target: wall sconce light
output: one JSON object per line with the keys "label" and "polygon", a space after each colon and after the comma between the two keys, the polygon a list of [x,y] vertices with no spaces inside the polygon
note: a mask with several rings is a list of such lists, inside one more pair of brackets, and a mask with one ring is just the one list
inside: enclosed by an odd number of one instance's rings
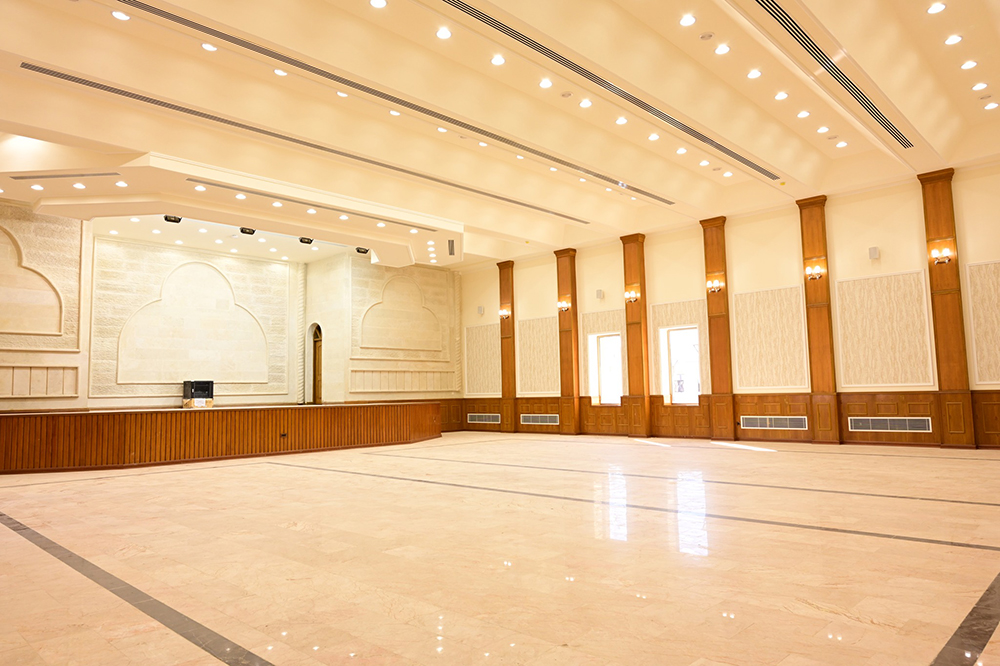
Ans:
{"label": "wall sconce light", "polygon": [[562,300],[557,303],[557,308],[562,312],[567,312],[570,308],[570,303],[567,301],[562,301]]}
{"label": "wall sconce light", "polygon": [[509,318],[511,314],[510,310],[503,308],[504,309],[500,309],[498,314],[501,319],[507,319]]}
{"label": "wall sconce light", "polygon": [[951,250],[948,248],[943,248],[942,250],[934,249],[931,253],[935,265],[940,264],[946,264],[951,262]]}
{"label": "wall sconce light", "polygon": [[639,293],[635,290],[631,290],[624,293],[624,297],[627,303],[634,303],[638,301],[639,297]]}
{"label": "wall sconce light", "polygon": [[822,278],[824,272],[821,266],[818,265],[813,267],[806,267],[805,272],[808,280],[817,280]]}
{"label": "wall sconce light", "polygon": [[709,293],[717,293],[721,291],[724,285],[717,279],[715,280],[708,280],[706,286]]}

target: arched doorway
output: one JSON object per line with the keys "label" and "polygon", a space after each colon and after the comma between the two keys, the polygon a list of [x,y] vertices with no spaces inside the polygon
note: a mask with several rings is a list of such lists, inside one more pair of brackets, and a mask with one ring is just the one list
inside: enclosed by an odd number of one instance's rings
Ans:
{"label": "arched doorway", "polygon": [[317,324],[313,330],[312,341],[312,374],[313,378],[312,393],[312,404],[322,404],[322,332],[321,327]]}

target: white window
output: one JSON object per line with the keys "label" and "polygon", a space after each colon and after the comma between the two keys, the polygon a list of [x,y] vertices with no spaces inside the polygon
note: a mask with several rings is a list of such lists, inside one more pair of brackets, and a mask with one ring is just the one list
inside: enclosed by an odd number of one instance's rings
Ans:
{"label": "white window", "polygon": [[681,328],[661,328],[660,334],[661,390],[671,404],[697,404],[701,393],[700,380],[700,366],[699,337],[697,327],[685,327]]}
{"label": "white window", "polygon": [[591,396],[596,397],[599,404],[608,405],[620,405],[623,389],[622,342],[620,334],[602,334],[589,336],[589,375]]}

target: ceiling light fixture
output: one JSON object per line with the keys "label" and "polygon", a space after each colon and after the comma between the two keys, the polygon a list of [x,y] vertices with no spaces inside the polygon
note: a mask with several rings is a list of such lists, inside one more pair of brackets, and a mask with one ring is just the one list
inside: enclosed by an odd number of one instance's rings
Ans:
{"label": "ceiling light fixture", "polygon": [[504,57],[499,54],[495,54],[491,60],[491,63],[496,66],[501,66],[506,62]]}
{"label": "ceiling light fixture", "polygon": [[280,77],[282,77],[287,76],[287,72],[281,69],[274,69],[274,73]]}
{"label": "ceiling light fixture", "polygon": [[431,258],[430,263],[435,264],[437,263],[437,261],[436,259],[432,259]]}
{"label": "ceiling light fixture", "polygon": [[553,172],[555,172],[559,170],[555,167],[550,167],[550,171]]}
{"label": "ceiling light fixture", "polygon": [[991,102],[984,107],[985,110],[992,110],[997,108],[998,104],[995,102]]}
{"label": "ceiling light fixture", "polygon": [[158,229],[153,229],[152,232],[153,234],[157,234],[157,235],[161,233],[162,232]]}
{"label": "ceiling light fixture", "polygon": [[481,147],[487,147],[488,145],[487,143],[483,142],[479,142],[478,146],[479,145]]}
{"label": "ceiling light fixture", "polygon": [[261,243],[265,243],[267,242],[265,238],[261,237],[262,238],[258,238],[258,242]]}
{"label": "ceiling light fixture", "polygon": [[972,90],[977,91],[979,91],[984,89],[989,85],[985,83],[976,83],[972,88]]}
{"label": "ceiling light fixture", "polygon": [[686,154],[687,150],[686,148],[682,147],[680,148],[678,148],[676,152],[679,156],[680,155]]}
{"label": "ceiling light fixture", "polygon": [[118,231],[116,230],[110,230],[109,233],[111,235],[118,235]]}
{"label": "ceiling light fixture", "polygon": [[723,172],[723,176],[727,178],[732,177],[733,173],[728,171],[724,173]]}
{"label": "ceiling light fixture", "polygon": [[177,245],[183,245],[183,241],[181,240],[176,240],[174,243]]}
{"label": "ceiling light fixture", "polygon": [[239,193],[235,195],[235,198],[239,200],[244,200],[247,198],[245,194],[241,193]]}
{"label": "ceiling light fixture", "polygon": [[436,34],[437,38],[444,40],[449,39],[452,35],[451,31],[447,27],[441,26]]}
{"label": "ceiling light fixture", "polygon": [[370,5],[373,7],[378,9],[385,8],[387,4],[387,0],[370,0]]}
{"label": "ceiling light fixture", "polygon": [[72,186],[76,189],[83,190],[81,189],[86,189],[86,186],[82,183],[76,183]]}
{"label": "ceiling light fixture", "polygon": [[539,86],[544,89],[547,89],[552,87],[552,81],[548,78],[544,78],[540,80]]}
{"label": "ceiling light fixture", "polygon": [[653,133],[649,135],[648,139],[651,141],[656,141],[660,138],[658,134],[654,133]]}
{"label": "ceiling light fixture", "polygon": [[124,188],[128,187],[128,184],[124,181],[116,181],[115,185],[120,188]]}
{"label": "ceiling light fixture", "polygon": [[339,91],[336,93],[339,97],[346,98],[347,98],[349,94]]}
{"label": "ceiling light fixture", "polygon": [[690,14],[685,14],[680,20],[680,25],[684,27],[688,27],[696,23],[696,18]]}
{"label": "ceiling light fixture", "polygon": [[709,164],[711,163],[707,160],[703,160],[698,164],[703,167],[710,165]]}
{"label": "ceiling light fixture", "polygon": [[960,67],[964,70],[968,70],[973,68],[977,66],[977,62],[975,61],[969,60],[971,61],[967,61]]}
{"label": "ceiling light fixture", "polygon": [[592,101],[586,98],[584,98],[578,105],[582,108],[588,108],[592,106]]}
{"label": "ceiling light fixture", "polygon": [[339,218],[340,220],[345,221],[349,219],[349,216],[345,214],[343,214],[339,216]]}
{"label": "ceiling light fixture", "polygon": [[207,229],[205,228],[200,228],[199,231],[199,233],[207,233]]}
{"label": "ceiling light fixture", "polygon": [[215,244],[222,244],[223,242],[223,240],[219,239],[214,240]]}
{"label": "ceiling light fixture", "polygon": [[518,155],[517,154],[516,159],[521,160],[525,159],[524,158],[522,155]]}
{"label": "ceiling light fixture", "polygon": [[383,228],[387,225],[383,222],[378,222],[376,226],[380,228]]}
{"label": "ceiling light fixture", "polygon": [[437,255],[434,253],[430,253],[429,256],[431,259],[436,258]]}
{"label": "ceiling light fixture", "polygon": [[945,45],[953,45],[958,43],[962,41],[962,37],[959,35],[950,35],[945,41]]}
{"label": "ceiling light fixture", "polygon": [[718,45],[715,50],[715,54],[722,55],[726,54],[730,51],[730,47],[726,44],[723,43]]}
{"label": "ceiling light fixture", "polygon": [[288,257],[286,256],[282,256],[281,259],[287,261],[288,259]]}
{"label": "ceiling light fixture", "polygon": [[272,203],[272,206],[276,208],[279,208],[283,206],[282,202],[278,201],[276,201]]}
{"label": "ceiling light fixture", "polygon": [[112,16],[117,19],[123,21],[128,21],[131,17],[127,14],[121,11],[113,11]]}
{"label": "ceiling light fixture", "polygon": [[313,215],[317,213],[317,212],[315,209],[311,208],[306,210],[307,214]]}
{"label": "ceiling light fixture", "polygon": [[811,114],[807,111],[802,110],[804,111],[800,111],[797,115],[798,118],[805,118],[809,116]]}
{"label": "ceiling light fixture", "polygon": [[234,253],[238,253],[238,250],[235,248],[233,248],[229,250],[231,251],[229,252]]}
{"label": "ceiling light fixture", "polygon": [[752,79],[756,79],[760,77],[761,76],[761,72],[759,70],[755,69],[753,70],[752,70],[748,73],[747,78]]}
{"label": "ceiling light fixture", "polygon": [[627,118],[623,117],[619,117],[616,121],[616,124],[620,125],[624,125],[628,122]]}
{"label": "ceiling light fixture", "polygon": [[434,246],[436,241],[430,240],[426,242],[428,246]]}
{"label": "ceiling light fixture", "polygon": [[390,110],[389,113],[393,116],[399,116],[402,114],[398,111],[394,110]]}
{"label": "ceiling light fixture", "polygon": [[269,252],[273,252],[272,253],[277,251],[277,248],[271,247],[270,249],[269,247]]}
{"label": "ceiling light fixture", "polygon": [[940,2],[934,2],[927,10],[927,14],[935,14],[939,13],[945,9],[946,5]]}
{"label": "ceiling light fixture", "polygon": [[786,92],[782,91],[776,94],[774,98],[775,100],[780,101],[786,99],[787,99],[788,95]]}
{"label": "ceiling light fixture", "polygon": [[437,130],[438,131],[442,133],[446,133],[448,131],[446,128],[438,127]]}
{"label": "ceiling light fixture", "polygon": [[209,52],[215,52],[219,49],[213,45],[209,43],[204,43],[201,45],[203,49]]}
{"label": "ceiling light fixture", "polygon": [[581,178],[580,177],[579,182],[584,183],[586,182],[586,180],[585,178]]}
{"label": "ceiling light fixture", "polygon": [[416,234],[418,233],[418,229],[412,228],[411,228],[409,232],[412,234]]}
{"label": "ceiling light fixture", "polygon": [[848,144],[847,142],[843,141],[839,142],[836,145],[837,148],[842,148],[847,146]]}
{"label": "ceiling light fixture", "polygon": [[819,128],[818,127],[817,132],[821,134],[827,133],[829,131],[829,127],[823,126]]}
{"label": "ceiling light fixture", "polygon": [[35,185],[31,185],[31,189],[36,191],[40,191],[44,190],[44,186],[37,184],[33,184]]}
{"label": "ceiling light fixture", "polygon": [[131,223],[132,222],[139,222],[140,220],[141,219],[137,217],[134,217],[130,218]]}
{"label": "ceiling light fixture", "polygon": [[206,191],[206,187],[202,185],[198,185],[194,187],[195,191],[202,192]]}

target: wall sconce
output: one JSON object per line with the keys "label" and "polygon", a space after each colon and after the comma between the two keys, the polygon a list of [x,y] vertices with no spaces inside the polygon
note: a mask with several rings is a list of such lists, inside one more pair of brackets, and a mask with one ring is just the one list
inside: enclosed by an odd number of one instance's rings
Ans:
{"label": "wall sconce", "polygon": [[628,303],[634,303],[638,301],[639,297],[639,293],[634,290],[626,291],[624,294],[625,301]]}
{"label": "wall sconce", "polygon": [[823,268],[818,265],[813,267],[805,267],[805,273],[808,280],[817,280],[823,278]]}
{"label": "wall sconce", "polygon": [[504,308],[499,310],[498,314],[501,319],[507,319],[509,318],[511,314],[510,310]]}
{"label": "wall sconce", "polygon": [[946,264],[951,262],[951,250],[948,248],[943,248],[942,250],[934,249],[931,253],[935,265],[940,264]]}
{"label": "wall sconce", "polygon": [[567,312],[570,308],[570,303],[567,301],[562,301],[562,300],[557,303],[557,308],[562,312]]}
{"label": "wall sconce", "polygon": [[721,291],[724,285],[717,279],[715,280],[709,280],[706,285],[709,293],[717,293]]}

